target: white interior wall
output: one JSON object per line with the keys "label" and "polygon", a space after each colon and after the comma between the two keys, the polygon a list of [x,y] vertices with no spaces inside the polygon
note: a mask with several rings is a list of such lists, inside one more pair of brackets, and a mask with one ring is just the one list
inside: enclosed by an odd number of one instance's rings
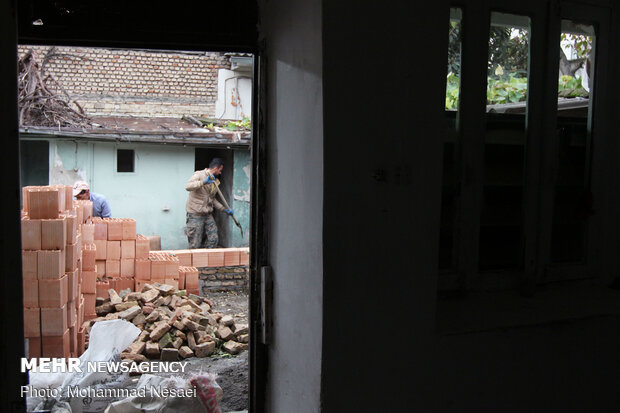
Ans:
{"label": "white interior wall", "polygon": [[266,140],[267,154],[267,204],[270,262],[273,269],[274,287],[274,319],[273,342],[269,349],[267,412],[316,412],[320,403],[321,350],[322,328],[322,278],[323,150],[320,3],[301,0],[277,0],[266,3],[262,13],[266,20],[268,65],[266,114],[269,126]]}

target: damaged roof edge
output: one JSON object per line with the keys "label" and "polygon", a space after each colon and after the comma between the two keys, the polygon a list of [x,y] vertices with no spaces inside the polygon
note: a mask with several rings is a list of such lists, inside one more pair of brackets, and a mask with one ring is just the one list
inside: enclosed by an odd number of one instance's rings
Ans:
{"label": "damaged roof edge", "polygon": [[163,144],[183,145],[237,149],[249,149],[251,142],[251,138],[241,138],[236,141],[232,141],[228,138],[208,137],[199,138],[193,137],[182,137],[169,134],[161,134],[157,135],[151,134],[119,133],[94,133],[53,130],[49,128],[43,128],[27,127],[29,128],[19,128],[20,138],[42,138],[65,139],[76,139],[87,141],[91,141],[121,143],[140,143]]}

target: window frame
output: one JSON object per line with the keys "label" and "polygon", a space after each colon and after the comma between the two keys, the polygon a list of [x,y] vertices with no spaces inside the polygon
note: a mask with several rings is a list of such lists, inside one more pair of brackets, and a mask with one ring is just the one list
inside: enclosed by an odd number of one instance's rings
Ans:
{"label": "window frame", "polygon": [[[554,136],[557,123],[557,78],[559,62],[548,50],[556,50],[559,44],[561,20],[566,19],[581,21],[595,26],[597,43],[594,77],[594,99],[590,113],[591,135],[596,143],[592,148],[590,177],[592,190],[595,195],[594,204],[604,209],[606,195],[602,190],[602,175],[606,159],[605,148],[600,141],[608,141],[605,136],[598,136],[597,130],[609,134],[605,111],[595,109],[605,107],[606,92],[599,87],[607,78],[610,9],[605,7],[592,6],[560,1],[538,2],[531,0],[517,4],[504,0],[484,5],[472,0],[465,0],[449,4],[449,8],[460,8],[462,12],[461,28],[462,44],[459,106],[456,115],[457,139],[460,146],[460,183],[454,239],[455,255],[454,270],[439,270],[438,290],[478,290],[503,289],[519,287],[524,291],[533,291],[536,285],[541,283],[592,277],[596,276],[597,257],[607,252],[595,235],[603,233],[604,217],[610,215],[609,211],[603,211],[589,223],[587,230],[587,259],[585,264],[554,264],[550,262],[551,220],[553,209],[553,183],[551,179],[551,162],[554,152]],[[486,87],[488,40],[491,11],[530,17],[530,59],[528,79],[528,93],[525,117],[526,132],[524,169],[522,269],[480,271],[478,267],[480,218],[484,177],[484,135],[486,131]],[[480,24],[479,15],[487,16],[484,24]],[[446,125],[446,134],[450,133]]]}
{"label": "window frame", "polygon": [[[136,167],[137,162],[137,156],[136,149],[132,147],[133,148],[120,147],[116,147],[115,154],[115,167],[116,165],[115,173],[124,175],[135,174],[138,172]],[[133,155],[132,164],[132,171],[119,171],[119,151],[131,151]]]}

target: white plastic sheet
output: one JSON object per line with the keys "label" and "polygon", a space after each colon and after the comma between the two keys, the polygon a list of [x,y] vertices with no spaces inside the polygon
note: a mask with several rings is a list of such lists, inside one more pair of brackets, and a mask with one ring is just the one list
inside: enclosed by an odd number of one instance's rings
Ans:
{"label": "white plastic sheet", "polygon": [[[88,362],[107,361],[120,361],[120,353],[134,341],[140,333],[140,329],[125,320],[107,320],[94,323],[89,335],[89,347],[80,357],[80,364],[81,372],[69,372],[51,373],[33,372],[29,373],[29,383],[36,389],[60,389],[59,394],[63,395],[59,399],[69,402],[74,413],[93,413],[102,412],[108,405],[110,401],[92,400],[81,400],[74,398],[70,399],[66,397],[68,386],[89,387],[113,387],[118,386],[128,379],[127,373],[112,373],[105,371],[89,371]],[[28,398],[28,411],[43,408],[44,399]],[[49,407],[53,404],[48,401],[45,405]]]}

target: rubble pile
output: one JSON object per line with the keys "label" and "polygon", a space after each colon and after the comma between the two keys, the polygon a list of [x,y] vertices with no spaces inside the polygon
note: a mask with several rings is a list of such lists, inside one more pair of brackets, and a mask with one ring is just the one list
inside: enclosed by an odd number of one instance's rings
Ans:
{"label": "rubble pile", "polygon": [[175,361],[191,357],[207,357],[219,350],[232,354],[236,354],[248,348],[248,326],[244,324],[235,324],[231,316],[211,312],[212,304],[207,298],[188,293],[184,290],[179,290],[168,284],[145,284],[140,292],[133,292],[128,288],[117,293],[114,289],[110,289],[108,298],[97,297],[96,306],[97,317],[83,323],[87,334],[94,323],[105,320],[122,319],[129,321],[141,329],[141,334],[130,346],[121,353],[121,359],[139,363],[152,359],[159,359],[165,361]]}

